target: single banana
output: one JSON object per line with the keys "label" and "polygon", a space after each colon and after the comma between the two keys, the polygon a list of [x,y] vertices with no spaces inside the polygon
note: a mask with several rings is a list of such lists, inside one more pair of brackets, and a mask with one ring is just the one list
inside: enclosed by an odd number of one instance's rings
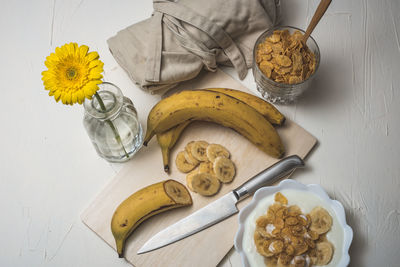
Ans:
{"label": "single banana", "polygon": [[228,183],[232,181],[235,175],[235,166],[231,160],[227,158],[223,157],[220,157],[216,158],[213,164],[213,169],[215,174],[219,181],[223,183]]}
{"label": "single banana", "polygon": [[227,158],[231,157],[230,156],[230,153],[226,148],[221,145],[217,144],[211,144],[207,147],[206,151],[207,157],[209,161],[214,162],[216,158],[221,156]]}
{"label": "single banana", "polygon": [[273,105],[259,97],[239,90],[224,88],[208,88],[204,90],[206,90],[218,92],[223,93],[230,96],[235,98],[249,105],[255,109],[265,117],[271,124],[276,125],[283,125],[285,121],[285,118],[283,114],[279,112],[279,110],[273,106]]}
{"label": "single banana", "polygon": [[115,211],[111,223],[111,230],[116,242],[117,251],[120,258],[122,257],[126,239],[134,230],[137,226],[150,217],[164,211],[192,204],[192,200],[190,195],[185,186],[180,183],[173,180],[168,180],[148,186],[136,192],[122,202]]}
{"label": "single banana", "polygon": [[162,100],[153,107],[149,114],[147,124],[147,129],[144,144],[146,145],[154,135],[168,130],[186,121],[201,120],[215,122],[235,130],[245,137],[254,144],[261,150],[273,157],[278,158],[282,157],[284,153],[284,148],[280,138],[276,131],[268,121],[258,111],[241,101],[222,93],[203,90],[195,91],[183,91],[170,96]]}
{"label": "single banana", "polygon": [[169,171],[169,162],[170,150],[173,148],[180,136],[183,131],[190,122],[191,121],[187,121],[175,127],[174,126],[174,130],[171,130],[157,134],[157,139],[158,143],[161,148],[163,161],[164,169],[164,171],[168,173]]}
{"label": "single banana", "polygon": [[332,218],[328,212],[328,211],[321,207],[315,207],[310,213],[311,221],[310,230],[314,231],[320,235],[327,232],[331,229],[333,221]]}

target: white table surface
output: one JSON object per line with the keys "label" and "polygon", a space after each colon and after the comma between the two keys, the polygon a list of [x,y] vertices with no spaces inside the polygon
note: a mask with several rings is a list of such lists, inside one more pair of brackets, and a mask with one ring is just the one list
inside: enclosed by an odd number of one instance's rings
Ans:
{"label": "white table surface", "polygon": [[[81,222],[80,214],[96,195],[114,176],[123,165],[109,163],[97,156],[82,125],[83,106],[65,106],[48,97],[41,80],[45,57],[57,47],[72,41],[87,45],[93,50],[98,51],[105,66],[105,79],[119,85],[125,94],[133,100],[140,114],[140,121],[144,124],[148,111],[159,99],[136,88],[110,54],[105,40],[122,28],[149,17],[152,11],[151,1],[91,0],[55,1],[2,1],[0,24],[1,39],[0,52],[1,101],[0,105],[1,139],[0,206],[2,214],[0,222],[0,266],[130,266],[123,259],[119,259],[114,251]],[[312,89],[295,105],[279,106],[282,112],[318,138],[319,144],[307,160],[307,169],[296,172],[293,178],[304,183],[320,183],[332,197],[342,202],[345,208],[349,224],[354,228],[354,241],[351,247],[351,266],[400,266],[400,202],[399,198],[400,184],[400,88],[400,2],[396,0],[375,1],[371,0],[335,1],[332,4],[313,34],[321,49],[322,62]],[[319,1],[315,0],[282,0],[283,23],[305,28]],[[224,266],[241,266],[238,254],[233,251],[219,265]],[[255,92],[255,85],[250,71],[243,83]],[[237,79],[234,70],[225,70]]]}

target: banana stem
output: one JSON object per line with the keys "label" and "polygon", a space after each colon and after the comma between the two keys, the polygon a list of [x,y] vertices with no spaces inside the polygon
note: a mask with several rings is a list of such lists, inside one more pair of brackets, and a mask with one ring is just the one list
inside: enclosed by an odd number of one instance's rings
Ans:
{"label": "banana stem", "polygon": [[169,157],[170,151],[168,147],[161,147],[162,153],[163,163],[164,167],[164,171],[167,173],[169,173]]}
{"label": "banana stem", "polygon": [[[124,152],[126,157],[129,158],[129,156],[123,144],[122,143],[121,138],[118,131],[114,125],[111,120],[107,119],[106,122],[110,127],[114,133],[115,138],[117,142],[118,143],[120,144]],[[106,111],[106,108],[103,101],[98,93],[97,92],[94,94],[96,98],[99,103],[100,106],[103,111]]]}

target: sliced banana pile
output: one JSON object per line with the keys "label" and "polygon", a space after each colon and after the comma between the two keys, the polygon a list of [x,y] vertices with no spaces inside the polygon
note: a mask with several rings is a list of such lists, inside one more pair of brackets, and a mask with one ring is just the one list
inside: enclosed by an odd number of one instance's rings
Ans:
{"label": "sliced banana pile", "polygon": [[327,240],[326,233],[331,229],[333,221],[328,211],[321,207],[316,207],[308,214],[303,214],[300,208],[297,205],[287,206],[288,201],[284,195],[279,192],[275,194],[275,201],[268,209],[267,213],[259,217],[256,222],[256,229],[254,235],[254,240],[258,253],[264,256],[266,266],[296,267],[315,266],[321,266],[326,265],[331,261],[334,251],[333,245]]}
{"label": "sliced banana pile", "polygon": [[187,173],[186,182],[189,189],[204,196],[211,196],[216,194],[219,190],[221,186],[221,183],[231,183],[236,173],[235,165],[230,158],[230,153],[224,146],[217,144],[210,144],[205,141],[191,141],[185,146],[185,150],[178,153],[175,162],[178,170],[184,173]]}

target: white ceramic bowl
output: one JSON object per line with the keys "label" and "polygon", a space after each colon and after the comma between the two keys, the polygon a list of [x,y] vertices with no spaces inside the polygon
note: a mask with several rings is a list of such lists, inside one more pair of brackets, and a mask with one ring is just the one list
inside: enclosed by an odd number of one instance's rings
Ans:
{"label": "white ceramic bowl", "polygon": [[280,191],[287,189],[293,189],[308,192],[315,195],[320,198],[325,206],[329,206],[336,217],[339,225],[343,230],[343,234],[342,247],[341,251],[335,251],[335,253],[341,253],[340,260],[336,266],[340,267],[344,267],[348,265],[350,261],[350,257],[348,252],[353,236],[353,232],[350,226],[346,222],[344,208],[340,202],[331,199],[320,185],[315,184],[305,185],[290,179],[288,179],[281,182],[276,186],[264,187],[256,191],[251,202],[239,212],[239,228],[236,234],[234,242],[235,248],[240,255],[244,267],[250,267],[249,260],[242,246],[244,237],[245,227],[245,222],[247,218],[252,212],[260,201]]}

